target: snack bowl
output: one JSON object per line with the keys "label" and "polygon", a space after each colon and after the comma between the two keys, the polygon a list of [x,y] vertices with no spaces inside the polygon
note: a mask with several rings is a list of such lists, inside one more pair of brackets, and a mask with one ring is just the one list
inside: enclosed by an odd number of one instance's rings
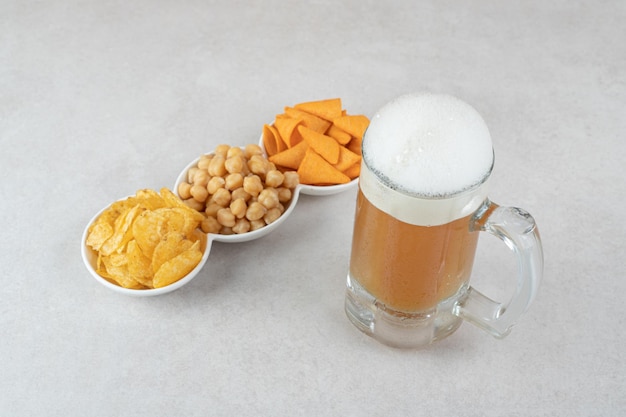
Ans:
{"label": "snack bowl", "polygon": [[[239,234],[232,234],[228,235],[224,234],[217,234],[209,233],[208,236],[209,240],[230,243],[235,243],[251,241],[265,236],[273,231],[285,221],[293,211],[295,207],[301,191],[303,191],[302,185],[298,185],[293,191],[291,200],[285,205],[285,211],[273,222],[259,229]],[[188,171],[192,168],[196,166],[200,158],[197,158],[190,162],[181,172],[177,178],[173,189],[176,195],[180,184],[186,180]]]}
{"label": "snack bowl", "polygon": [[[358,177],[347,183],[343,184],[331,185],[322,185],[318,186],[305,184],[301,184],[298,186],[302,194],[310,195],[315,196],[325,196],[337,194],[354,188],[357,186],[358,182]],[[259,141],[259,145],[264,152],[267,157],[267,152],[264,145],[263,140],[262,134]]]}
{"label": "snack bowl", "polygon": [[139,297],[145,297],[161,295],[171,292],[185,285],[195,278],[202,269],[208,258],[211,249],[212,239],[208,236],[204,235],[203,241],[201,247],[203,255],[196,267],[185,276],[177,281],[164,287],[151,289],[137,289],[125,288],[117,284],[112,282],[97,273],[97,260],[98,256],[96,252],[86,244],[89,229],[102,213],[111,206],[107,205],[91,218],[83,232],[81,240],[81,255],[84,263],[88,271],[96,281],[108,288],[118,293],[130,296]]}

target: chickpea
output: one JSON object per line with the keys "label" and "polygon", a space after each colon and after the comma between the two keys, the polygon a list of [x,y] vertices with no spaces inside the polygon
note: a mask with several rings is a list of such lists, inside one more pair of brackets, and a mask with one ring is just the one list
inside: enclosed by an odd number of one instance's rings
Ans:
{"label": "chickpea", "polygon": [[232,227],[236,224],[236,219],[234,215],[230,210],[231,209],[223,208],[217,212],[217,221],[222,225],[228,227]]}
{"label": "chickpea", "polygon": [[262,190],[258,197],[258,202],[262,204],[266,209],[271,209],[277,206],[279,202],[278,191],[274,188],[269,187],[263,190]]}
{"label": "chickpea", "polygon": [[246,218],[249,220],[257,220],[263,218],[263,217],[267,211],[267,210],[261,203],[257,202],[252,202],[248,207],[247,211],[246,212]]}
{"label": "chickpea", "polygon": [[206,206],[205,213],[208,217],[212,217],[216,218],[217,214],[217,210],[218,211],[224,207],[214,202],[211,202]]}
{"label": "chickpea", "polygon": [[194,174],[192,184],[197,185],[203,186],[204,187],[207,185],[210,178],[209,174],[206,170],[202,170],[198,169]]}
{"label": "chickpea", "polygon": [[178,190],[178,194],[181,199],[185,200],[191,198],[191,192],[190,194],[191,185],[187,182],[181,182],[179,185]]}
{"label": "chickpea", "polygon": [[[240,199],[240,198],[247,202],[252,198],[252,195],[245,191],[243,187],[243,186],[232,191],[232,192],[231,196],[233,200],[236,199]],[[243,180],[242,178],[242,182],[243,184]]]}
{"label": "chickpea", "polygon": [[269,169],[268,165],[267,160],[260,155],[253,155],[248,162],[248,166],[251,172],[258,175],[262,178],[264,178]]}
{"label": "chickpea", "polygon": [[285,212],[285,208],[283,204],[279,203],[276,208],[278,208],[281,214],[283,214]]}
{"label": "chickpea", "polygon": [[223,188],[224,188],[225,182],[224,178],[216,176],[213,176],[209,181],[207,185],[207,190],[209,194],[214,195],[217,191],[218,189]]}
{"label": "chickpea", "polygon": [[277,220],[281,215],[280,209],[276,208],[272,208],[267,211],[267,213],[263,216],[263,220],[264,220],[266,224],[270,224]]}
{"label": "chickpea", "polygon": [[208,172],[211,176],[216,176],[223,177],[227,172],[225,165],[225,157],[218,153],[211,161],[209,165]]}
{"label": "chickpea", "polygon": [[285,187],[281,187],[277,189],[279,202],[284,203],[290,201],[292,197],[292,193],[290,189]]}
{"label": "chickpea", "polygon": [[230,227],[222,226],[220,230],[219,234],[226,235],[231,235],[235,232],[232,231],[232,227]]}
{"label": "chickpea", "polygon": [[249,221],[244,218],[242,218],[237,220],[235,224],[232,228],[232,231],[237,234],[246,233],[251,230],[251,225]]}
{"label": "chickpea", "polygon": [[252,231],[260,229],[266,225],[265,221],[262,219],[257,219],[259,220],[254,220],[250,221],[251,228],[250,230]]}
{"label": "chickpea", "polygon": [[263,151],[259,145],[255,144],[249,144],[245,146],[244,152],[245,156],[249,159],[254,155],[262,155]]}
{"label": "chickpea", "polygon": [[230,157],[238,156],[245,157],[244,152],[240,147],[231,147],[228,151],[226,155],[227,158],[232,158]]}
{"label": "chickpea", "polygon": [[223,188],[221,188],[216,191],[212,198],[212,201],[222,206],[223,207],[225,207],[229,205],[231,200],[231,195],[229,191]]}
{"label": "chickpea", "polygon": [[244,199],[240,198],[233,200],[230,205],[230,209],[233,214],[239,219],[243,218],[245,216],[247,209],[247,205]]}
{"label": "chickpea", "polygon": [[203,203],[199,202],[193,198],[191,198],[184,200],[184,203],[191,208],[198,211],[202,211],[204,207]]}
{"label": "chickpea", "polygon": [[215,233],[213,234],[219,233],[220,230],[222,226],[217,220],[216,218],[212,217],[206,217],[201,223],[201,228],[204,233]]}
{"label": "chickpea", "polygon": [[243,167],[245,163],[244,159],[240,156],[234,156],[225,160],[225,168],[227,172],[231,174],[236,173],[240,173],[243,171]]}
{"label": "chickpea", "polygon": [[279,187],[283,182],[284,178],[284,174],[276,169],[271,169],[273,170],[268,171],[266,175],[265,182],[267,186],[274,187]]}
{"label": "chickpea", "polygon": [[228,152],[231,148],[229,145],[225,144],[221,144],[217,146],[215,150],[215,155],[220,155],[224,157],[225,158]]}
{"label": "chickpea", "polygon": [[196,166],[191,168],[190,168],[187,173],[187,182],[189,183],[193,183],[194,181],[195,173],[200,169]]}
{"label": "chickpea", "polygon": [[248,161],[247,158],[244,162],[241,173],[243,177],[245,177],[251,175],[252,173],[248,165]]}
{"label": "chickpea", "polygon": [[283,186],[292,189],[296,188],[296,187],[299,183],[299,177],[296,171],[288,171],[284,173],[284,175]]}
{"label": "chickpea", "polygon": [[196,184],[191,187],[190,192],[193,198],[200,203],[204,203],[208,197],[208,192],[206,187]]}
{"label": "chickpea", "polygon": [[228,190],[234,190],[243,186],[243,175],[240,173],[233,173],[228,175],[225,179],[225,184],[224,188]]}
{"label": "chickpea", "polygon": [[212,158],[213,157],[208,155],[205,155],[201,156],[197,164],[197,167],[202,170],[207,170],[209,165]]}
{"label": "chickpea", "polygon": [[246,192],[253,196],[257,196],[263,189],[263,185],[261,179],[258,175],[250,175],[252,176],[245,177],[243,183],[243,187]]}

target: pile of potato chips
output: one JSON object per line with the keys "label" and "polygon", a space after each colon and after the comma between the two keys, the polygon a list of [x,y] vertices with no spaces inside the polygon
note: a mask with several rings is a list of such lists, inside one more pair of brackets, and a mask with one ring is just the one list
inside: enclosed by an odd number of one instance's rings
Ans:
{"label": "pile of potato chips", "polygon": [[302,184],[317,185],[332,185],[348,183],[359,176],[360,170],[362,137],[370,121],[365,115],[349,115],[342,107],[341,99],[334,98],[300,103],[292,107],[284,107],[284,113],[277,115],[273,124],[264,124],[262,140],[270,161],[281,168],[297,170]]}
{"label": "pile of potato chips", "polygon": [[198,227],[204,218],[202,214],[190,208],[168,189],[162,188],[159,193],[147,189],[138,191],[135,196],[115,202],[102,213],[89,228],[86,243],[90,247],[97,253],[96,272],[103,277],[114,283],[126,288],[136,289],[159,288],[169,285],[181,279],[195,268],[202,258],[206,245],[206,236]]}

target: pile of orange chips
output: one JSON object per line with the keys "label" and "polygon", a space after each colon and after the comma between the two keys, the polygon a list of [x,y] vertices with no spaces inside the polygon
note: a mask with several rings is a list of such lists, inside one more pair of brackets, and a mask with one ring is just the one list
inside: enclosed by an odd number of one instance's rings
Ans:
{"label": "pile of orange chips", "polygon": [[277,115],[273,124],[264,124],[262,140],[269,160],[282,170],[291,169],[296,170],[302,184],[315,185],[332,185],[348,183],[359,176],[360,170],[362,137],[370,121],[365,115],[349,115],[342,107],[341,99],[335,98],[299,103],[292,107],[284,107],[284,113]]}
{"label": "pile of orange chips", "polygon": [[183,278],[199,264],[206,246],[206,235],[198,228],[204,216],[185,204],[167,188],[162,188],[159,193],[148,189],[138,191],[135,196],[115,202],[102,213],[88,229],[86,244],[97,253],[96,272],[109,281],[123,287],[133,289],[160,288],[171,284]]}

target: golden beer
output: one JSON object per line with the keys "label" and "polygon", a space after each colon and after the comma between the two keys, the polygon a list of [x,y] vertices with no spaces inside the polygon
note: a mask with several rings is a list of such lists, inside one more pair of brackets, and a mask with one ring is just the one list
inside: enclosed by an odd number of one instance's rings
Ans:
{"label": "golden beer", "polygon": [[358,282],[367,292],[388,309],[409,313],[433,310],[438,303],[456,294],[462,286],[468,282],[472,269],[479,233],[469,229],[471,215],[438,226],[422,226],[406,223],[395,218],[375,207],[359,190],[357,200],[350,266],[350,277]]}

